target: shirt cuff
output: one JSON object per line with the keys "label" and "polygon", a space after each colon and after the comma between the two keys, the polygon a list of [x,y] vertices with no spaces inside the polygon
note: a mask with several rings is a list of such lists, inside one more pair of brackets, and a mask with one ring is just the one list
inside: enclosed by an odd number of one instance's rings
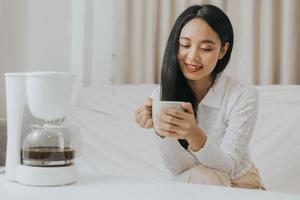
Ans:
{"label": "shirt cuff", "polygon": [[154,134],[156,139],[158,140],[162,140],[166,138],[165,136],[160,136],[154,129]]}
{"label": "shirt cuff", "polygon": [[201,149],[197,151],[192,151],[189,147],[189,150],[192,154],[193,155],[198,159],[201,164],[206,164],[208,160],[211,160],[212,152],[214,151],[216,144],[212,141],[211,140],[209,136],[208,135],[206,141],[204,145]]}

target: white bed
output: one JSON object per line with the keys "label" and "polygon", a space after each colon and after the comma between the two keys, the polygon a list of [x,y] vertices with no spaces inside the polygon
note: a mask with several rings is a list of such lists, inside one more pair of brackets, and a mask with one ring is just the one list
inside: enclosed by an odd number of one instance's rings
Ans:
{"label": "white bed", "polygon": [[134,110],[145,101],[155,86],[151,83],[141,85],[122,85],[108,86],[96,89],[90,88],[85,88],[80,91],[76,105],[72,110],[69,122],[76,124],[81,128],[83,142],[81,156],[77,163],[79,170],[79,180],[76,184],[60,187],[31,187],[5,181],[4,175],[0,173],[0,200],[20,199],[24,198],[33,200],[46,199],[70,199],[74,200],[85,199],[172,199],[186,199],[233,200],[250,199],[273,200],[277,199],[292,200],[300,199],[300,133],[300,86],[263,86],[257,87],[260,93],[260,106],[256,129],[251,144],[253,159],[260,172],[268,191],[251,190],[173,182],[169,180],[170,175],[163,165],[152,130],[141,129],[134,121]]}
{"label": "white bed", "polygon": [[[170,174],[165,168],[160,157],[159,152],[152,130],[141,129],[134,121],[134,111],[136,107],[142,104],[156,85],[152,84],[143,84],[139,85],[120,85],[108,86],[96,89],[90,88],[86,88],[81,91],[79,95],[77,104],[72,111],[70,121],[81,127],[83,144],[81,160],[82,158],[94,173],[101,174],[108,174],[131,177],[140,177],[164,181],[169,180]],[[257,87],[260,94],[260,104],[259,113],[254,135],[251,142],[251,149],[254,162],[259,170],[266,186],[269,191],[292,193],[300,193],[300,98],[300,86],[261,86]]]}

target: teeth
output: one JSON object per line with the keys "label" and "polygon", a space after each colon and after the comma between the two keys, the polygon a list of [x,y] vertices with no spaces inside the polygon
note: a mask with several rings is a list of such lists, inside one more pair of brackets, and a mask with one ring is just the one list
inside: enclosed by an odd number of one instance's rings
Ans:
{"label": "teeth", "polygon": [[201,68],[200,66],[188,65],[187,63],[187,66],[190,70],[195,71]]}

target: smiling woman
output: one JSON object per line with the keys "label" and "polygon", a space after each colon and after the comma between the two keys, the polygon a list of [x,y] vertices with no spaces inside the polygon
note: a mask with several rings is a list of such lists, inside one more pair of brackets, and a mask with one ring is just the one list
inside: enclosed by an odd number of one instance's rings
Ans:
{"label": "smiling woman", "polygon": [[[177,19],[170,34],[164,53],[161,75],[161,85],[154,90],[149,100],[135,112],[137,123],[144,128],[152,128],[153,117],[155,117],[155,131],[163,160],[167,169],[173,174],[174,180],[197,183],[256,189],[265,189],[258,171],[252,161],[249,150],[249,142],[255,126],[258,109],[258,94],[253,86],[244,85],[227,76],[222,73],[229,62],[234,40],[232,24],[225,13],[216,6],[207,4],[192,6],[183,11]],[[183,112],[169,108],[160,109],[157,116],[152,116],[151,109],[153,101],[180,101]]]}
{"label": "smiling woman", "polygon": [[[191,83],[200,79],[206,79],[207,84],[212,84],[210,75],[213,71],[218,61],[222,59],[226,53],[230,42],[226,42],[225,45],[222,45],[218,35],[206,22],[200,18],[195,18],[188,22],[182,29],[179,40],[179,48],[177,57],[181,70],[183,74],[187,79],[192,80]],[[209,87],[209,85],[202,84],[205,91],[205,87]],[[199,97],[200,100],[204,97]],[[213,80],[216,78],[213,76]]]}
{"label": "smiling woman", "polygon": [[[186,10],[178,17],[170,34],[165,51],[162,67],[161,82],[161,100],[168,100],[187,101],[191,103],[195,112],[195,116],[197,116],[198,103],[202,100],[215,80],[218,73],[223,71],[226,67],[229,61],[233,45],[234,36],[231,24],[227,16],[219,9],[211,9],[216,7],[209,5],[200,9],[195,5]],[[177,59],[172,58],[177,57]]]}

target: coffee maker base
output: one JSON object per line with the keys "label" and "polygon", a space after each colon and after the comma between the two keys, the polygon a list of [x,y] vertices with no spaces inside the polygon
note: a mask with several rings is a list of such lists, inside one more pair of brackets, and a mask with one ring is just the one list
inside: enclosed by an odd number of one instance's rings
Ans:
{"label": "coffee maker base", "polygon": [[77,173],[76,166],[74,165],[59,167],[38,167],[22,165],[17,166],[17,182],[18,182],[25,185],[38,186],[57,186],[71,184],[76,182],[77,178]]}

